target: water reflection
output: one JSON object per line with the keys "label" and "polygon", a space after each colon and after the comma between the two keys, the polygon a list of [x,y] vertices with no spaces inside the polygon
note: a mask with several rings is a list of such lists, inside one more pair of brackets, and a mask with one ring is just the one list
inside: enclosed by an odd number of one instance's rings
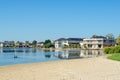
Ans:
{"label": "water reflection", "polygon": [[51,58],[51,53],[45,53],[45,58]]}
{"label": "water reflection", "polygon": [[57,52],[53,55],[55,56],[62,59],[70,59],[83,58],[88,58],[100,56],[103,52],[102,50],[66,50],[62,51],[55,51]]}
{"label": "water reflection", "polygon": [[102,50],[43,50],[35,48],[1,48],[0,51],[0,65],[16,64],[23,63],[39,62],[51,61],[63,59],[69,59],[84,58],[95,57],[100,55],[102,54]]}
{"label": "water reflection", "polygon": [[[2,53],[14,53],[14,57],[17,58],[18,56],[17,57],[18,54],[16,53],[26,53],[28,54],[25,56],[30,56],[30,54],[27,53],[31,53],[35,53],[31,55],[36,56],[39,54],[37,53],[41,53],[44,52],[44,54],[43,54],[45,58],[51,58],[52,54],[54,57],[57,57],[61,59],[69,59],[80,58],[84,57],[82,58],[87,57],[95,57],[101,55],[103,52],[103,50],[54,50],[56,51],[52,50],[42,50],[35,48],[1,48],[0,51]],[[53,54],[50,53],[54,52],[53,53]]]}
{"label": "water reflection", "polygon": [[37,49],[35,48],[1,48],[0,51],[0,53],[31,53],[29,52],[36,53],[37,51]]}

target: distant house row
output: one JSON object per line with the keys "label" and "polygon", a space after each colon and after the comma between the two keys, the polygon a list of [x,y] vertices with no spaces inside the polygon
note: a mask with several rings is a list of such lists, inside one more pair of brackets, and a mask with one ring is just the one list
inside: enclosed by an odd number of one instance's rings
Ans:
{"label": "distant house row", "polygon": [[102,36],[93,36],[93,37],[89,39],[83,38],[61,38],[57,40],[55,40],[55,48],[62,48],[67,45],[68,46],[71,44],[79,44],[82,49],[103,49],[103,47],[112,46],[116,45],[115,44],[115,39],[114,38],[110,38]]}
{"label": "distant house row", "polygon": [[[51,43],[53,43],[55,48],[57,49],[62,48],[74,48],[89,49],[103,49],[105,47],[110,46],[114,46],[115,44],[115,39],[113,38],[101,36],[97,36],[96,35],[92,36],[92,37],[88,39],[89,38],[61,38],[56,40]],[[37,42],[37,41],[33,43],[29,43],[29,41],[23,42],[21,42],[17,41],[19,42],[9,41],[3,41],[5,42],[0,42],[0,48],[5,47],[38,47],[43,48],[44,44],[44,42]]]}
{"label": "distant house row", "polygon": [[[29,48],[34,46],[32,43],[26,42],[28,43],[21,42],[9,41],[3,41],[5,42],[0,42],[0,48],[7,47],[17,47],[15,48],[19,47],[18,48],[22,47],[26,47]],[[35,48],[36,47],[42,47],[43,46],[43,42],[39,42],[35,44]]]}

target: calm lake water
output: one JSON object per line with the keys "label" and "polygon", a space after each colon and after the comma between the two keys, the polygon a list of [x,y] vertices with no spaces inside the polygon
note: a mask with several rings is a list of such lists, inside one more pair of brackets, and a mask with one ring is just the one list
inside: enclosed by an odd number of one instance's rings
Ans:
{"label": "calm lake water", "polygon": [[49,50],[44,51],[46,50],[42,50],[34,48],[1,48],[0,51],[0,66],[10,65],[19,64],[31,63],[38,62],[44,62],[53,61],[66,59],[66,60],[70,59],[83,58],[89,58],[98,56],[102,54],[102,50],[62,50],[64,51],[55,50],[47,51]]}

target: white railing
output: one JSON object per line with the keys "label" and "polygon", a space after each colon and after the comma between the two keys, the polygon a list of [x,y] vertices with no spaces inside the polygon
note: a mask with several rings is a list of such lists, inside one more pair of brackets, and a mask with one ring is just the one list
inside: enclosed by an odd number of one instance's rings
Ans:
{"label": "white railing", "polygon": [[83,42],[83,44],[103,44],[103,42]]}

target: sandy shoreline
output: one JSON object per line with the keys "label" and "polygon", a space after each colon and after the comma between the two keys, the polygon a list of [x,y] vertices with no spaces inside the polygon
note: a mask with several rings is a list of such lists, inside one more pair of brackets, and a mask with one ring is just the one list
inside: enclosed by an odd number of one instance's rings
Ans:
{"label": "sandy shoreline", "polygon": [[24,64],[8,66],[1,66],[0,69],[0,80],[120,80],[120,62],[109,60],[101,56],[101,57],[92,58],[84,59],[80,59],[66,60],[50,62],[35,63],[29,64]]}

